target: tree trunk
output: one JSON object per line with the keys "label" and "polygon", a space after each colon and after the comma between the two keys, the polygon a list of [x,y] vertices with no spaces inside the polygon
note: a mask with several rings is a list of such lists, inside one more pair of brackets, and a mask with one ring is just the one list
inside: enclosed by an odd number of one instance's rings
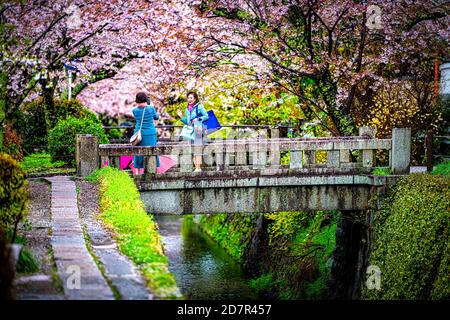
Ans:
{"label": "tree trunk", "polygon": [[50,82],[46,79],[42,80],[41,79],[41,83],[43,99],[44,105],[46,109],[46,114],[47,120],[46,118],[47,126],[47,131],[55,126],[57,120],[55,107],[54,100],[54,89],[53,87],[49,88],[47,88],[47,84]]}
{"label": "tree trunk", "polygon": [[335,132],[333,132],[334,135],[343,136],[348,136],[357,135],[358,131],[354,122],[347,108],[340,108],[337,104],[336,98],[337,96],[337,84],[333,82],[330,75],[327,72],[320,77],[319,86],[320,94],[322,98],[326,105],[328,115],[332,121],[334,125]]}

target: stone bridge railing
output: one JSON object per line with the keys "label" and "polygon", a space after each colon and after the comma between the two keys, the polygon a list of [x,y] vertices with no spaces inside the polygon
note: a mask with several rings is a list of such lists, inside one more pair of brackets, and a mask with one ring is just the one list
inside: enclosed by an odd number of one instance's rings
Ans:
{"label": "stone bridge railing", "polygon": [[[214,140],[202,146],[195,146],[185,142],[169,142],[153,147],[136,147],[125,144],[103,144],[99,145],[97,137],[88,135],[77,135],[77,174],[83,176],[88,175],[102,164],[108,163],[112,165],[119,156],[128,155],[142,155],[145,159],[145,174],[156,174],[156,155],[175,155],[179,164],[164,175],[170,175],[170,171],[189,172],[193,171],[192,154],[203,153],[203,168],[207,171],[258,170],[270,175],[271,170],[284,169],[314,174],[335,174],[355,172],[369,173],[375,165],[375,150],[383,150],[389,154],[389,167],[393,174],[409,174],[411,142],[411,132],[409,128],[393,128],[392,139],[376,139],[374,128],[362,127],[359,131],[360,136],[344,137],[300,138],[275,138],[267,139],[263,138]],[[316,155],[322,153],[322,161],[318,163]]]}

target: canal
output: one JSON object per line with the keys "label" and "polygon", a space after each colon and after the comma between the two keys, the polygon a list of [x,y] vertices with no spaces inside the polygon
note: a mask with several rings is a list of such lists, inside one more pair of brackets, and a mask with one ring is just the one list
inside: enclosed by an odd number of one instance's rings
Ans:
{"label": "canal", "polygon": [[229,256],[224,249],[217,245],[208,235],[204,233],[194,221],[193,216],[181,216],[172,215],[168,216],[153,216],[159,227],[159,232],[163,239],[166,254],[169,260],[169,271],[175,275],[178,287],[186,299],[219,300],[256,299],[249,285],[249,280],[246,276],[241,265]]}

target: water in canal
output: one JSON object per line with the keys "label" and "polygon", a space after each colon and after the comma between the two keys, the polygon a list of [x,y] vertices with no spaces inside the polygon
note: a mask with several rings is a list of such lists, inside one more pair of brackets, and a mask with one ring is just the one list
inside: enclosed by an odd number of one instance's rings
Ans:
{"label": "water in canal", "polygon": [[188,299],[198,299],[211,300],[220,299],[224,300],[245,299],[256,299],[249,285],[249,279],[246,278],[241,265],[234,260],[206,234],[202,232],[194,221],[184,216],[153,216],[159,227],[159,232],[163,239],[166,254],[169,259],[169,271],[175,275],[177,284],[182,294]]}

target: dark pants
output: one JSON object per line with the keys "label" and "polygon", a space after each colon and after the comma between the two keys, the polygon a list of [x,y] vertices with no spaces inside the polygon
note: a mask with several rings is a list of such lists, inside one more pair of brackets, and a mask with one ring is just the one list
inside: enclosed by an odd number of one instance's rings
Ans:
{"label": "dark pants", "polygon": [[[156,146],[157,142],[157,138],[156,134],[154,135],[142,135],[142,141],[137,145],[140,146]],[[134,168],[143,168],[144,166],[144,156],[134,156]],[[157,167],[159,167],[159,157],[155,157],[157,158]]]}

